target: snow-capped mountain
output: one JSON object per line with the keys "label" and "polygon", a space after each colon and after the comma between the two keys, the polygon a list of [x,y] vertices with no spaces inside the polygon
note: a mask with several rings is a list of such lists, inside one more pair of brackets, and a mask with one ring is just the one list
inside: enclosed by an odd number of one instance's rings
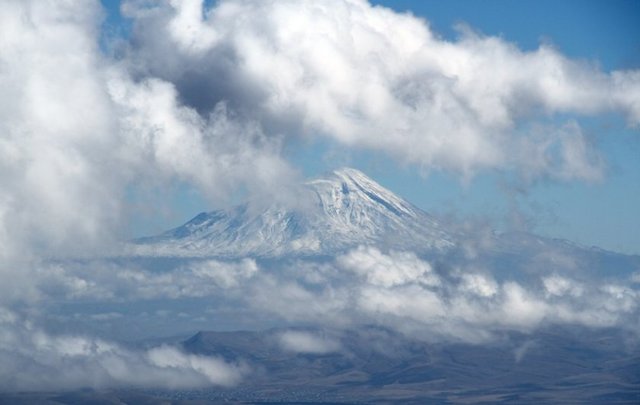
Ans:
{"label": "snow-capped mountain", "polygon": [[330,254],[359,245],[371,245],[419,250],[443,250],[453,246],[453,238],[436,219],[383,187],[359,171],[351,168],[344,168],[305,183],[297,188],[295,202],[276,204],[260,210],[247,203],[228,209],[199,214],[184,225],[157,236],[137,240],[136,252],[140,254],[191,256],[246,256],[315,255]]}

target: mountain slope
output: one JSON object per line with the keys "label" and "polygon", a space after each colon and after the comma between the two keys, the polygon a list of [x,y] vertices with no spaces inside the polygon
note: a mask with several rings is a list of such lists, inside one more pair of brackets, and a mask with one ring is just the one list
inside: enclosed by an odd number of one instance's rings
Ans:
{"label": "mountain slope", "polygon": [[[640,383],[637,345],[623,346],[624,334],[619,331],[607,329],[595,331],[577,327],[547,328],[528,335],[512,331],[505,340],[486,345],[455,343],[426,343],[381,327],[365,326],[358,329],[336,331],[328,329],[301,328],[292,330],[274,329],[266,331],[222,332],[201,332],[182,343],[186,352],[221,357],[228,361],[246,361],[262,372],[256,373],[241,389],[225,392],[235,400],[295,402],[312,396],[317,402],[366,403],[376,402],[429,403],[471,402],[564,403],[581,402],[638,403]],[[289,332],[320,342],[332,342],[333,351],[311,352],[288,346],[285,338]]]}
{"label": "mountain slope", "polygon": [[136,252],[142,254],[191,256],[246,256],[317,255],[330,254],[362,244],[374,244],[379,246],[421,250],[441,250],[453,246],[453,238],[436,219],[378,184],[356,169],[345,168],[306,183],[297,189],[295,204],[277,204],[258,211],[248,203],[229,209],[200,214],[185,224],[155,237],[138,239]]}

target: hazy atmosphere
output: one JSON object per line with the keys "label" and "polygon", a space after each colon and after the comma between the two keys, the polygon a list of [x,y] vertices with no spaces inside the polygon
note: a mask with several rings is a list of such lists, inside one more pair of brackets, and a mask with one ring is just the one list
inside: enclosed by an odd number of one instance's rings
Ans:
{"label": "hazy atmosphere", "polygon": [[[190,399],[341,402],[455,400],[520,401],[562,402],[578,398],[587,402],[640,400],[640,213],[640,5],[631,0],[577,2],[294,0],[72,1],[0,0],[0,402],[79,403],[78,390],[133,401],[165,398],[193,389]],[[495,367],[501,377],[473,385],[465,375],[495,375],[481,367]]]}

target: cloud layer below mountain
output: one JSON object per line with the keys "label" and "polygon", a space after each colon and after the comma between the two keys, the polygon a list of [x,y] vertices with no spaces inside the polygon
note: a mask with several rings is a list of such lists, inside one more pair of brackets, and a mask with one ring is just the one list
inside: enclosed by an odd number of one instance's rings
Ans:
{"label": "cloud layer below mountain", "polygon": [[[175,267],[163,271],[135,264],[115,265],[103,262],[65,265],[43,270],[41,290],[46,294],[45,300],[58,299],[87,301],[99,304],[142,301],[161,302],[186,302],[197,300],[190,306],[181,305],[186,318],[205,317],[204,308],[219,305],[227,311],[211,318],[223,323],[238,317],[271,319],[274,323],[315,324],[336,328],[358,325],[376,324],[402,331],[420,339],[431,341],[459,341],[478,343],[489,341],[507,329],[528,332],[549,325],[577,325],[596,328],[617,327],[636,335],[640,330],[637,319],[640,290],[636,274],[623,273],[606,278],[594,277],[574,267],[581,258],[564,255],[568,263],[549,266],[551,258],[521,258],[523,263],[511,266],[507,274],[497,275],[476,259],[458,261],[455,265],[439,264],[435,266],[411,252],[383,251],[370,246],[356,248],[328,261],[323,259],[302,259],[260,263],[249,259],[226,261],[201,259],[185,260]],[[283,343],[293,347],[322,346],[301,336],[283,337]]]}

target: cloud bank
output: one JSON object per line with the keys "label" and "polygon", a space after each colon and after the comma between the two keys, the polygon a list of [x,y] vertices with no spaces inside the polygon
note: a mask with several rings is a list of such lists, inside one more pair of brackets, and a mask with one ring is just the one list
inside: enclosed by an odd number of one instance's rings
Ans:
{"label": "cloud bank", "polygon": [[[592,328],[621,328],[636,336],[640,333],[638,321],[640,290],[634,281],[635,273],[606,277],[589,275],[588,269],[574,269],[576,263],[585,266],[583,258],[575,256],[570,264],[550,266],[549,262],[536,257],[520,259],[523,263],[510,265],[505,273],[500,274],[476,257],[465,260],[453,257],[433,264],[411,252],[385,251],[370,246],[355,248],[331,260],[311,259],[262,263],[247,259],[227,261],[192,259],[165,271],[128,264],[118,266],[101,264],[85,264],[59,267],[56,280],[65,280],[63,286],[47,283],[49,290],[42,288],[44,300],[75,299],[98,304],[152,300],[182,302],[179,306],[187,313],[170,316],[195,318],[208,317],[202,310],[208,305],[224,307],[209,322],[233,323],[239,317],[272,322],[276,324],[309,324],[338,329],[362,325],[379,325],[430,341],[457,341],[481,343],[493,340],[504,331],[515,330],[528,333],[550,325],[577,325]],[[302,352],[318,352],[333,347],[331,341],[301,332],[280,337],[283,347]],[[190,307],[183,303],[195,301]]]}
{"label": "cloud bank", "polygon": [[484,36],[462,27],[458,41],[444,41],[421,19],[356,0],[339,0],[330,2],[298,1],[222,1],[207,10],[200,1],[174,2],[167,7],[131,1],[122,8],[134,21],[134,37],[128,55],[137,74],[157,76],[174,84],[183,102],[205,115],[223,101],[245,118],[258,119],[269,132],[290,136],[327,137],[346,145],[383,151],[403,162],[427,169],[444,169],[470,175],[481,169],[514,169],[528,176],[594,180],[602,176],[604,165],[575,120],[562,125],[533,128],[526,124],[562,114],[585,116],[613,112],[622,113],[633,127],[640,123],[640,74],[636,71],[602,72],[587,62],[571,60],[546,43],[533,52],[525,52],[503,39]]}

